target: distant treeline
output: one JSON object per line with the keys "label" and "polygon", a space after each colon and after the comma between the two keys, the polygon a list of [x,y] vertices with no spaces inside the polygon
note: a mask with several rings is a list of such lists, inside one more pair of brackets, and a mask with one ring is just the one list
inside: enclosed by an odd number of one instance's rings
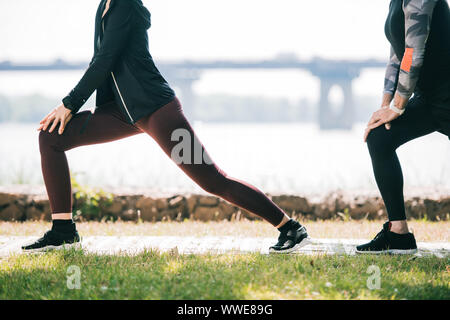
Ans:
{"label": "distant treeline", "polygon": [[[313,103],[308,100],[304,99],[294,102],[281,98],[270,98],[255,96],[239,96],[217,94],[211,95],[197,96],[195,103],[195,110],[184,109],[190,118],[195,120],[217,122],[221,121],[226,122],[314,122],[317,118],[318,107]],[[60,99],[52,98],[35,94],[24,96],[4,96],[0,95],[0,122],[38,122],[50,111],[56,106],[60,104]],[[355,99],[355,117],[357,121],[366,121],[371,113],[378,107],[379,102],[377,97],[357,96]],[[90,108],[96,103],[92,96],[88,101],[83,109]]]}

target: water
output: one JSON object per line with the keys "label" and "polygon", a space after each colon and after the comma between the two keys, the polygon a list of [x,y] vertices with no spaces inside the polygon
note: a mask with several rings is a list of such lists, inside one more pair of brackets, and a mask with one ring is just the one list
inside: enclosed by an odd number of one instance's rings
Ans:
{"label": "water", "polygon": [[[362,140],[364,125],[359,123],[352,131],[334,131],[322,132],[313,124],[251,124],[237,123],[227,124],[195,123],[194,128],[213,159],[222,169],[230,175],[249,182],[269,193],[291,193],[306,194],[327,192],[341,189],[346,190],[376,190],[370,160],[365,143]],[[80,182],[99,187],[116,187],[147,188],[167,192],[203,192],[177,168],[150,137],[144,134],[105,144],[80,147],[66,152],[71,171],[77,173]],[[43,184],[38,143],[38,134],[35,124],[0,123],[0,185],[23,184]],[[398,154],[402,164],[406,188],[450,188],[450,144],[446,136],[434,133],[398,148]]]}

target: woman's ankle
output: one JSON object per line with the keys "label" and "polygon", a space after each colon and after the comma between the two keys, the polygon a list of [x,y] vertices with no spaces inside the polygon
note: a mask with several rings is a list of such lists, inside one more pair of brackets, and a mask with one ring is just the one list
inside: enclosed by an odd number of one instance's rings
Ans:
{"label": "woman's ankle", "polygon": [[69,213],[53,213],[52,216],[52,220],[72,220],[72,214],[71,212]]}
{"label": "woman's ankle", "polygon": [[276,226],[274,226],[278,229],[282,227],[284,225],[290,220],[289,216],[287,216],[286,213],[283,217],[282,221]]}

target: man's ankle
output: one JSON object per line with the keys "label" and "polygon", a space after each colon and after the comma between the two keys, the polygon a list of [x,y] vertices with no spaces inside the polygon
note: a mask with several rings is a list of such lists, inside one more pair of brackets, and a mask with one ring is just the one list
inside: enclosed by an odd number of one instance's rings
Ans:
{"label": "man's ankle", "polygon": [[390,231],[397,234],[405,234],[409,233],[409,231],[406,220],[400,220],[396,221],[390,221],[391,227],[390,226]]}

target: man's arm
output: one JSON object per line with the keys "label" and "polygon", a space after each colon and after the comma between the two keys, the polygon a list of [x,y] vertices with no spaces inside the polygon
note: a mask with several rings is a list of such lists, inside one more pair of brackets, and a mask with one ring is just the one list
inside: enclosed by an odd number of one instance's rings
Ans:
{"label": "man's arm", "polygon": [[405,17],[405,52],[400,66],[400,70],[396,94],[407,100],[413,93],[416,87],[420,72],[424,59],[426,43],[429,35],[432,16],[437,0],[405,0],[403,4],[403,9]]}
{"label": "man's arm", "polygon": [[386,68],[384,83],[384,89],[383,93],[386,94],[390,94],[391,97],[393,97],[397,87],[399,75],[400,67],[400,62],[392,46],[391,45],[390,52],[390,59]]}

